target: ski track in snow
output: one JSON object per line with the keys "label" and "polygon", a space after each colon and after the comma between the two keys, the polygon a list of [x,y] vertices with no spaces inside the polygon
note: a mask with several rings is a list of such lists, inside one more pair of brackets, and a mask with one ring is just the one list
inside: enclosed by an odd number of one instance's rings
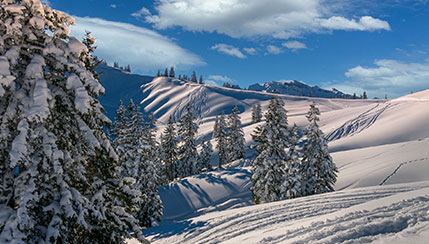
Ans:
{"label": "ski track in snow", "polygon": [[364,130],[368,128],[375,123],[382,113],[388,109],[394,106],[390,103],[386,104],[379,109],[380,103],[377,103],[376,105],[363,113],[359,115],[355,118],[348,121],[338,128],[330,133],[325,137],[327,141],[332,141],[343,138],[347,136],[351,136]]}
{"label": "ski track in snow", "polygon": [[[210,213],[202,216],[182,221],[169,225],[151,228],[144,233],[150,236],[154,243],[216,243],[227,242],[234,243],[234,238],[242,238],[248,233],[256,232],[263,233],[275,230],[280,226],[282,227],[290,225],[296,221],[312,218],[331,213],[367,202],[429,186],[415,184],[410,186],[385,186],[377,188],[371,187],[330,193],[266,204]],[[283,242],[304,243],[320,240],[314,243],[336,243],[346,241],[345,243],[362,242],[368,242],[372,236],[382,235],[397,232],[407,228],[406,224],[425,221],[429,221],[428,216],[421,218],[429,209],[429,196],[424,196],[401,203],[391,205],[387,208],[382,208],[367,212],[363,211],[353,212],[327,223],[321,222],[313,223],[311,228],[305,228],[270,236],[257,242],[260,243],[279,243]],[[291,238],[299,239],[291,242]]]}
{"label": "ski track in snow", "polygon": [[384,185],[388,181],[399,171],[401,167],[408,164],[417,162],[427,160],[429,159],[427,156],[426,158],[422,158],[408,161],[400,163],[394,170],[391,174],[390,174],[384,179],[382,181],[379,185]]}

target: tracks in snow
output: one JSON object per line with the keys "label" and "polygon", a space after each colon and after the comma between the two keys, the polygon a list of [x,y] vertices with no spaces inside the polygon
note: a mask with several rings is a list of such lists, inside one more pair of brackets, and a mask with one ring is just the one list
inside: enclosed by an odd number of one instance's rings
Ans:
{"label": "tracks in snow", "polygon": [[388,181],[399,171],[401,167],[408,164],[417,162],[427,160],[429,159],[427,156],[426,158],[422,158],[408,161],[400,163],[394,170],[391,174],[390,174],[384,179],[383,179],[379,185],[383,185]]}
{"label": "tracks in snow", "polygon": [[360,132],[368,128],[376,122],[380,115],[388,109],[394,106],[390,103],[382,105],[379,103],[375,105],[375,106],[361,114],[355,118],[348,121],[338,128],[325,136],[326,140],[331,141],[337,140],[347,136],[351,136]]}

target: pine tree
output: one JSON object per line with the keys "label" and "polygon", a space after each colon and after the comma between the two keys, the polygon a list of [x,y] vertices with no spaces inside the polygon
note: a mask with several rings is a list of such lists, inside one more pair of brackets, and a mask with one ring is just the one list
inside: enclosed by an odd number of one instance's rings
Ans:
{"label": "pine tree", "polygon": [[156,76],[159,77],[161,76],[160,70],[159,69]]}
{"label": "pine tree", "polygon": [[125,243],[125,237],[135,236],[144,242],[138,222],[132,215],[136,210],[134,204],[140,200],[140,192],[130,190],[128,181],[122,179],[118,172],[117,156],[104,131],[110,120],[102,113],[102,108],[96,97],[104,91],[92,69],[95,65],[89,49],[77,39],[68,35],[69,31],[68,26],[73,24],[74,19],[62,12],[53,10],[48,6],[43,6],[39,0],[10,0],[0,2],[0,31],[1,35],[0,50],[1,83],[0,96],[0,134],[1,184],[0,211],[2,215],[0,223],[0,243]]}
{"label": "pine tree", "polygon": [[287,196],[283,186],[285,179],[286,171],[285,166],[290,159],[290,156],[287,150],[290,144],[289,139],[289,134],[287,118],[287,111],[283,108],[284,104],[282,100],[274,98],[270,102],[268,109],[265,115],[265,124],[257,126],[252,137],[256,143],[253,147],[257,152],[254,159],[252,160],[251,179],[253,185],[251,189],[254,203],[258,204],[280,200]]}
{"label": "pine tree", "polygon": [[301,193],[303,196],[327,192],[334,191],[333,187],[336,181],[336,173],[338,171],[328,151],[327,143],[324,139],[324,136],[317,123],[319,120],[318,116],[320,115],[319,109],[316,107],[315,103],[312,103],[306,116],[309,122],[308,128],[305,131],[305,135],[307,139],[303,147],[303,157],[301,165],[302,185]]}
{"label": "pine tree", "polygon": [[175,74],[174,67],[171,67],[170,70],[169,77],[174,78],[175,76]]}
{"label": "pine tree", "polygon": [[114,68],[118,68],[119,69],[120,68],[118,62],[114,62],[113,66]]}
{"label": "pine tree", "polygon": [[182,78],[181,74],[179,74],[178,79],[181,80]]}
{"label": "pine tree", "polygon": [[301,193],[301,184],[302,178],[300,170],[300,152],[298,146],[298,141],[299,143],[297,127],[295,123],[290,131],[289,140],[290,145],[288,153],[289,155],[289,159],[286,163],[285,168],[285,178],[283,182],[281,191],[284,192],[285,196],[290,199],[291,198],[299,197]]}
{"label": "pine tree", "polygon": [[227,127],[225,119],[225,116],[222,112],[221,116],[217,116],[216,119],[214,127],[213,136],[217,143],[216,147],[218,150],[218,157],[219,159],[218,166],[221,170],[223,167],[228,161],[227,142],[228,144],[227,135]]}
{"label": "pine tree", "polygon": [[245,154],[245,140],[240,118],[238,114],[239,112],[237,106],[234,106],[232,113],[228,115],[227,130],[227,141],[228,163],[241,158],[244,158]]}
{"label": "pine tree", "polygon": [[198,173],[200,173],[195,170],[200,167],[197,166],[198,162],[198,156],[196,142],[196,137],[198,130],[198,125],[194,121],[196,118],[192,111],[192,107],[190,103],[187,105],[186,112],[182,116],[179,121],[178,130],[179,139],[180,143],[178,147],[178,158],[177,175],[182,178]]}
{"label": "pine tree", "polygon": [[211,166],[210,162],[213,152],[212,144],[211,143],[209,139],[207,142],[203,142],[202,145],[202,149],[199,156],[199,161],[201,165],[201,171],[205,171],[207,172],[212,170],[212,166]]}
{"label": "pine tree", "polygon": [[367,95],[366,91],[364,91],[362,97],[363,99],[367,99],[368,98]]}
{"label": "pine tree", "polygon": [[197,77],[195,71],[193,71],[191,81],[193,82],[197,82]]}
{"label": "pine tree", "polygon": [[168,121],[167,126],[161,136],[161,152],[160,156],[163,164],[163,173],[166,179],[166,183],[174,180],[176,176],[177,150],[177,137],[175,128],[172,116],[170,116]]}
{"label": "pine tree", "polygon": [[162,76],[167,77],[169,76],[168,71],[167,67],[166,69],[165,67],[164,75]]}
{"label": "pine tree", "polygon": [[261,106],[258,102],[258,104],[255,104],[252,108],[252,123],[254,124],[260,122],[262,119],[262,113]]}
{"label": "pine tree", "polygon": [[199,84],[204,84],[203,78],[201,74],[200,76],[199,80]]}

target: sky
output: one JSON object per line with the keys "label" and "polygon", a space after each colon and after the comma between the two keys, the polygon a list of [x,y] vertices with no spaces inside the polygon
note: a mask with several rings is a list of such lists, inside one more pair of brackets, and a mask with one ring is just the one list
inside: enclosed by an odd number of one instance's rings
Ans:
{"label": "sky", "polygon": [[112,65],[115,61],[124,66],[130,64],[133,73],[152,75],[166,67],[174,66],[177,73],[190,75],[194,71],[209,83],[221,85],[227,82],[246,88],[250,85],[271,81],[298,80],[310,85],[329,89],[333,87],[350,94],[366,91],[369,97],[397,97],[429,88],[429,0],[273,0],[267,1],[253,0],[96,0],[44,0],[43,2],[74,17],[76,23],[71,28],[71,35],[82,38],[86,29],[97,39],[95,54]]}

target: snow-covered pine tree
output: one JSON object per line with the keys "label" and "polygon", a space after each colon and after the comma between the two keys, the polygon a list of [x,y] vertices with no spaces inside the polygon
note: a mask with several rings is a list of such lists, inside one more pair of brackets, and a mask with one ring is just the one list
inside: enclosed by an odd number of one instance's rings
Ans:
{"label": "snow-covered pine tree", "polygon": [[168,77],[169,76],[168,71],[168,70],[166,67],[163,75],[164,77]]}
{"label": "snow-covered pine tree", "polygon": [[227,136],[227,127],[224,112],[223,114],[223,111],[221,115],[216,117],[216,119],[214,127],[213,136],[217,143],[216,145],[216,149],[218,149],[218,157],[219,159],[218,166],[221,170],[225,164],[228,162],[228,158],[227,143],[228,143]]}
{"label": "snow-covered pine tree", "polygon": [[204,84],[203,78],[201,74],[200,76],[199,80],[199,84]]}
{"label": "snow-covered pine tree", "polygon": [[260,122],[262,119],[262,113],[261,106],[258,102],[258,104],[255,104],[252,108],[252,123],[254,124]]}
{"label": "snow-covered pine tree", "polygon": [[257,152],[254,159],[252,160],[251,179],[253,185],[251,189],[253,200],[255,204],[270,202],[284,199],[286,194],[283,190],[282,184],[285,182],[285,166],[290,159],[289,154],[287,150],[289,146],[289,134],[287,116],[283,101],[277,98],[273,98],[270,102],[267,112],[265,114],[265,124],[257,126],[252,137],[256,143],[253,147]]}
{"label": "snow-covered pine tree", "polygon": [[163,132],[161,136],[161,143],[160,156],[163,166],[163,172],[166,182],[167,183],[173,181],[176,177],[177,150],[177,137],[175,127],[172,116],[170,116],[166,127]]}
{"label": "snow-covered pine tree", "polygon": [[305,135],[307,139],[302,149],[303,155],[300,172],[302,176],[302,189],[301,193],[303,196],[327,192],[333,191],[338,171],[330,155],[329,155],[327,143],[324,138],[323,132],[319,128],[318,122],[320,113],[314,102],[312,103],[306,116],[309,122],[307,129],[305,131]]}
{"label": "snow-covered pine tree", "polygon": [[209,139],[207,142],[203,142],[202,144],[202,148],[199,157],[199,161],[201,165],[202,171],[203,171],[207,172],[212,170],[212,166],[211,166],[210,162],[213,152],[212,144],[211,143]]}
{"label": "snow-covered pine tree", "polygon": [[197,166],[198,162],[198,157],[196,141],[196,137],[198,130],[198,125],[194,122],[196,118],[192,110],[191,104],[189,103],[186,108],[186,112],[182,115],[179,121],[178,130],[179,139],[177,140],[181,143],[178,146],[178,156],[177,175],[182,178],[198,173],[197,170],[200,166]]}
{"label": "snow-covered pine tree", "polygon": [[175,71],[173,66],[170,68],[169,77],[174,78],[175,76]]}
{"label": "snow-covered pine tree", "polygon": [[244,133],[241,124],[238,107],[234,106],[232,113],[228,115],[227,128],[227,143],[228,163],[233,161],[245,157],[245,142]]}
{"label": "snow-covered pine tree", "polygon": [[288,152],[289,156],[289,160],[287,162],[285,166],[285,179],[282,185],[281,191],[285,193],[287,198],[291,199],[292,198],[299,197],[301,193],[301,183],[302,179],[300,171],[300,152],[298,146],[299,141],[297,127],[295,123],[290,131],[289,138],[290,147]]}
{"label": "snow-covered pine tree", "polygon": [[154,220],[160,221],[162,214],[162,203],[158,193],[158,188],[162,182],[158,168],[161,169],[161,164],[159,154],[159,147],[156,138],[155,124],[156,122],[153,113],[151,113],[147,122],[144,127],[141,139],[140,140],[141,145],[139,171],[139,176],[137,179],[137,184],[144,197],[143,205],[137,215],[137,217],[141,225],[148,227],[152,226]]}
{"label": "snow-covered pine tree", "polygon": [[127,140],[129,133],[130,128],[129,127],[128,118],[128,113],[127,108],[123,105],[123,101],[121,99],[120,102],[118,109],[116,111],[116,115],[115,120],[113,124],[111,135],[113,136],[113,146],[118,156],[119,160],[123,159],[127,151],[128,150],[124,148],[127,142]]}
{"label": "snow-covered pine tree", "polygon": [[192,82],[197,82],[197,77],[195,71],[193,71],[191,79]]}
{"label": "snow-covered pine tree", "polygon": [[8,0],[0,2],[0,136],[1,181],[2,185],[0,203],[0,243],[124,243],[124,238],[134,235],[141,241],[145,241],[137,221],[132,214],[135,210],[134,203],[140,200],[140,192],[131,190],[121,178],[117,170],[117,157],[103,129],[110,122],[102,112],[102,108],[97,99],[98,95],[103,93],[104,89],[96,78],[87,61],[92,60],[90,50],[76,38],[69,36],[68,26],[74,23],[74,19],[60,11],[53,10],[48,6],[41,4],[40,0]]}

